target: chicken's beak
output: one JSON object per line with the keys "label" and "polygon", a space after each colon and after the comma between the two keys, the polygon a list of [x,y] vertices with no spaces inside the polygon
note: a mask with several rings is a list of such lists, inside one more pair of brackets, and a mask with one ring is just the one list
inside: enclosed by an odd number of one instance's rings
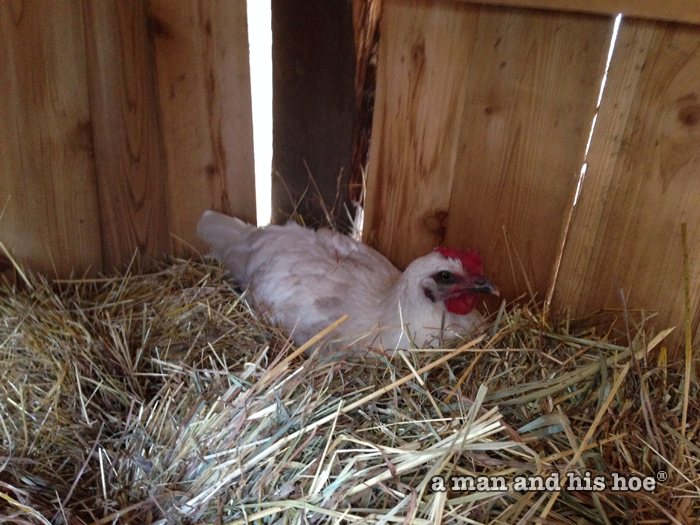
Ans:
{"label": "chicken's beak", "polygon": [[473,280],[470,286],[467,287],[466,291],[471,294],[489,294],[497,296],[500,296],[500,293],[498,289],[494,284],[484,277],[478,277]]}

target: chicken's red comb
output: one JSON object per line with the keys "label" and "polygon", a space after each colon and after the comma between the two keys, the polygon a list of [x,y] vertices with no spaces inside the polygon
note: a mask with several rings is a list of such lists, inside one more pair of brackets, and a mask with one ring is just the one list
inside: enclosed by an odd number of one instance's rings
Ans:
{"label": "chicken's red comb", "polygon": [[483,274],[483,260],[477,250],[462,250],[450,248],[438,247],[433,250],[439,253],[445,257],[452,258],[460,260],[465,270],[470,274],[479,276]]}

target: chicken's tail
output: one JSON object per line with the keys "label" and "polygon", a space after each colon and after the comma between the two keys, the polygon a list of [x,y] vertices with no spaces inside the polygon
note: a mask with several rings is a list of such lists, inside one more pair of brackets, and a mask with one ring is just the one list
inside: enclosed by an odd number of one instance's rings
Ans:
{"label": "chicken's tail", "polygon": [[197,235],[212,246],[212,254],[226,266],[236,279],[242,282],[246,282],[245,269],[249,249],[247,237],[257,228],[235,217],[231,217],[215,211],[208,210],[204,213],[197,226]]}

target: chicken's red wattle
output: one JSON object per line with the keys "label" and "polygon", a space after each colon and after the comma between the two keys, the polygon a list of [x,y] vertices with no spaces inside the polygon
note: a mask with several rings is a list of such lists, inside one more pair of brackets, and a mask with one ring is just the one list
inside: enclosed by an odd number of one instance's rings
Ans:
{"label": "chicken's red wattle", "polygon": [[452,313],[459,315],[465,315],[471,312],[475,305],[477,300],[476,296],[469,294],[465,294],[454,297],[450,297],[445,301],[447,310]]}

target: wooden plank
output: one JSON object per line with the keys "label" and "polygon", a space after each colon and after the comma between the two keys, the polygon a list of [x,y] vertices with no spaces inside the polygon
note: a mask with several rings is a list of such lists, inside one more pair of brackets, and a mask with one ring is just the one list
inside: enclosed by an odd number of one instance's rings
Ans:
{"label": "wooden plank", "polygon": [[680,223],[687,222],[690,253],[693,327],[696,332],[700,315],[700,177],[700,28],[686,25],[623,19],[612,61],[588,160],[589,166],[573,216],[553,297],[553,305],[561,310],[571,306],[574,316],[603,307],[621,308],[617,286],[624,288],[630,306],[659,312],[656,327],[678,326],[676,341],[682,341],[683,297],[681,232]]}
{"label": "wooden plank", "polygon": [[675,21],[700,24],[700,0],[564,0],[458,0],[465,2],[483,4],[529,8],[547,9],[585,13],[592,13],[614,15],[621,13],[626,16],[657,20]]}
{"label": "wooden plank", "polygon": [[545,292],[560,244],[560,230],[576,184],[595,107],[613,23],[612,18],[493,8],[443,3],[436,4],[397,1],[386,3],[382,24],[376,106],[369,173],[365,235],[396,263],[402,266],[440,244],[482,250],[487,272],[510,298],[525,288],[519,268],[515,282],[501,227],[506,227],[535,290]]}
{"label": "wooden plank", "polygon": [[[152,60],[147,25],[145,3],[116,0],[85,3],[86,32],[89,67],[90,95],[94,134],[96,166],[100,200],[104,266],[108,270],[117,267],[123,269],[127,267],[137,249],[143,254],[158,258],[170,250],[171,241],[168,232],[165,186],[167,181],[158,119]],[[148,258],[141,258],[142,267],[148,264]]]}
{"label": "wooden plank", "polygon": [[[149,25],[154,41],[160,114],[168,173],[167,196],[169,227],[172,234],[200,250],[207,250],[206,245],[196,237],[196,224],[203,211],[209,208],[233,215],[253,224],[256,220],[252,119],[246,12],[246,3],[242,1],[217,0],[209,2],[191,2],[184,0],[152,0],[149,4]],[[182,243],[176,241],[175,248],[178,253],[189,251]]]}
{"label": "wooden plank", "polygon": [[[321,198],[342,228],[348,225],[346,207],[352,209],[347,195],[353,148],[353,125],[355,117],[355,57],[353,39],[352,7],[348,1],[308,0],[300,1],[272,0],[273,62],[273,171],[272,190],[273,222],[286,221],[295,210],[309,224],[314,225],[327,222],[325,210],[321,203]],[[309,170],[319,190],[310,182]]]}
{"label": "wooden plank", "polygon": [[482,251],[488,273],[496,280],[505,297],[513,298],[524,292],[538,292],[541,300],[550,286],[561,245],[562,228],[572,203],[598,98],[611,38],[613,19],[609,17],[552,12],[482,8],[473,38],[473,56],[477,58],[471,62],[455,164],[456,175],[452,189],[445,243],[457,247],[475,246]]}
{"label": "wooden plank", "polygon": [[102,268],[100,228],[87,77],[82,3],[68,0],[43,3],[31,2],[0,2],[0,138],[0,206],[8,205],[0,222],[0,238],[18,259],[31,268],[52,276],[66,277],[74,267],[80,273],[91,267],[93,272]]}
{"label": "wooden plank", "polygon": [[469,35],[475,34],[479,9],[466,5],[409,1],[388,1],[384,3],[380,31],[379,61],[363,234],[365,242],[375,246],[398,266],[403,267],[443,242],[454,169],[454,159],[459,137],[460,120],[469,63],[474,57]]}
{"label": "wooden plank", "polygon": [[349,184],[350,188],[350,198],[364,207],[364,179],[367,172],[376,87],[377,59],[377,50],[379,38],[379,23],[381,19],[381,0],[353,0],[353,21],[356,63],[355,72],[355,119],[353,131],[353,152]]}

